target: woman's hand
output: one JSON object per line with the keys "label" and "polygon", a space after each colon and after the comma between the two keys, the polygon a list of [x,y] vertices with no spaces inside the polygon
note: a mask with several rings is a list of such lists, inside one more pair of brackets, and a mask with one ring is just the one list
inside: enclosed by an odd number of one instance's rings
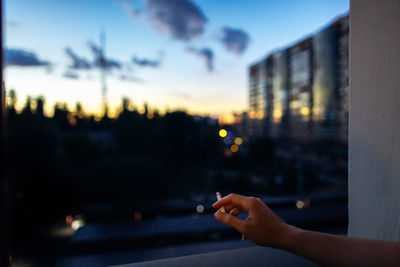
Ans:
{"label": "woman's hand", "polygon": [[[258,198],[230,194],[213,204],[213,208],[220,209],[223,205],[229,214],[218,210],[215,214],[216,219],[221,222],[235,228],[255,243],[259,245],[280,248],[295,254],[305,257],[318,264],[324,266],[399,266],[400,258],[400,243],[394,242],[371,240],[334,235],[308,231],[288,225],[276,215]],[[247,213],[249,217],[244,221],[235,217],[242,211]]]}
{"label": "woman's hand", "polygon": [[[227,213],[218,210],[214,215],[217,220],[236,229],[246,237],[255,243],[262,246],[268,246],[277,248],[281,247],[282,242],[293,230],[294,232],[296,228],[287,224],[280,218],[272,212],[272,211],[263,201],[258,198],[241,196],[242,195],[231,194],[212,204],[213,208],[218,209],[224,206]],[[240,212],[246,212],[248,216],[245,221],[242,220],[236,217]]]}

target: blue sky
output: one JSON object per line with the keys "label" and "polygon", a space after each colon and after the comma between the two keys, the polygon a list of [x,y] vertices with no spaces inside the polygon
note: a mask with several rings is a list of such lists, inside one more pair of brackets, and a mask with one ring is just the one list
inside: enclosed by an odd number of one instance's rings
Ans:
{"label": "blue sky", "polygon": [[[6,33],[5,44],[6,48],[32,52],[38,59],[38,64],[31,66],[10,62],[6,68],[6,84],[8,88],[15,88],[19,98],[19,105],[23,104],[27,95],[35,96],[44,95],[47,101],[45,106],[50,111],[55,102],[67,102],[70,107],[74,107],[76,102],[80,100],[88,113],[99,113],[101,108],[100,73],[94,62],[95,58],[87,43],[98,45],[100,32],[104,31],[106,35],[106,48],[105,57],[120,64],[120,68],[111,68],[107,78],[109,104],[112,111],[117,109],[123,96],[129,97],[139,107],[145,102],[162,111],[166,109],[183,108],[193,114],[224,116],[246,110],[248,104],[247,67],[273,50],[283,47],[317,31],[336,17],[348,12],[349,0],[279,1],[257,0],[165,0],[97,1],[5,0]],[[77,55],[89,62],[91,67],[87,69],[72,68],[73,62],[65,52],[67,46]],[[159,12],[166,12],[168,18],[159,16]],[[144,61],[158,64],[144,66]],[[51,62],[51,67],[43,62]]]}

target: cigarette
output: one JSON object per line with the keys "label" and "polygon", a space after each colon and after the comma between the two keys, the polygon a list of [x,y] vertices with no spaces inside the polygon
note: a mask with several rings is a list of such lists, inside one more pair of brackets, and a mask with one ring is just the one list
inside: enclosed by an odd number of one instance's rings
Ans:
{"label": "cigarette", "polygon": [[[220,192],[216,192],[216,196],[218,201],[221,200],[222,197],[221,196]],[[223,205],[219,210],[223,212],[227,212],[226,211],[224,207]]]}
{"label": "cigarette", "polygon": [[[220,192],[216,192],[216,196],[218,201],[221,200],[222,197],[221,196]],[[223,205],[219,210],[226,213],[226,211]],[[242,240],[245,240],[246,238],[246,237],[243,233],[242,235]]]}

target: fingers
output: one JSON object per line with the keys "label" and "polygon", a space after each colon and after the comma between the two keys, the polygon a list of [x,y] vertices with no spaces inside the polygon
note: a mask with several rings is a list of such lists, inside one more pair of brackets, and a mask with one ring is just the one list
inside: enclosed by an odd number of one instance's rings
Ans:
{"label": "fingers", "polygon": [[232,204],[228,204],[230,205],[224,206],[227,213],[231,213],[232,214],[231,212],[234,210],[237,210],[234,212],[235,216],[241,212],[243,211],[240,209],[241,208]]}
{"label": "fingers", "polygon": [[229,212],[234,208],[236,207],[232,204],[230,204],[225,206],[224,206],[226,211]]}
{"label": "fingers", "polygon": [[236,216],[239,214],[240,214],[241,210],[237,208],[233,208],[230,212],[231,215]]}
{"label": "fingers", "polygon": [[245,223],[244,221],[239,219],[232,215],[226,213],[220,212],[222,211],[217,211],[214,215],[217,220],[225,224],[233,227],[239,231],[239,232],[243,233],[245,228]]}
{"label": "fingers", "polygon": [[250,208],[250,198],[243,196],[235,194],[229,194],[229,195],[216,202],[212,205],[214,209],[219,209],[220,207],[232,204],[237,207],[238,207],[242,210],[247,212]]}

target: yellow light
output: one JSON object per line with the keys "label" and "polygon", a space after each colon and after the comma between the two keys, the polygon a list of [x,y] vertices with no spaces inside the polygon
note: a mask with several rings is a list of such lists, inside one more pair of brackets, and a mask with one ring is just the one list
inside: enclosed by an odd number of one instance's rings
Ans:
{"label": "yellow light", "polygon": [[232,145],[231,147],[231,151],[234,153],[238,151],[239,149],[240,148],[236,145]]}
{"label": "yellow light", "polygon": [[241,145],[243,143],[243,139],[241,137],[237,137],[236,139],[235,137],[234,143],[237,145]]}
{"label": "yellow light", "polygon": [[296,207],[299,209],[305,208],[303,207],[305,206],[303,201],[299,200],[296,202]]}
{"label": "yellow light", "polygon": [[307,107],[302,107],[300,110],[300,114],[304,116],[308,116],[310,113],[310,109]]}
{"label": "yellow light", "polygon": [[85,225],[85,224],[84,220],[80,219],[76,219],[78,220],[74,220],[71,224],[71,228],[75,231],[76,231],[81,227]]}
{"label": "yellow light", "polygon": [[220,137],[224,138],[225,137],[227,136],[227,131],[225,129],[221,129],[219,132]]}
{"label": "yellow light", "polygon": [[281,118],[283,114],[282,111],[278,110],[275,110],[273,113],[273,117],[276,119],[280,119]]}

